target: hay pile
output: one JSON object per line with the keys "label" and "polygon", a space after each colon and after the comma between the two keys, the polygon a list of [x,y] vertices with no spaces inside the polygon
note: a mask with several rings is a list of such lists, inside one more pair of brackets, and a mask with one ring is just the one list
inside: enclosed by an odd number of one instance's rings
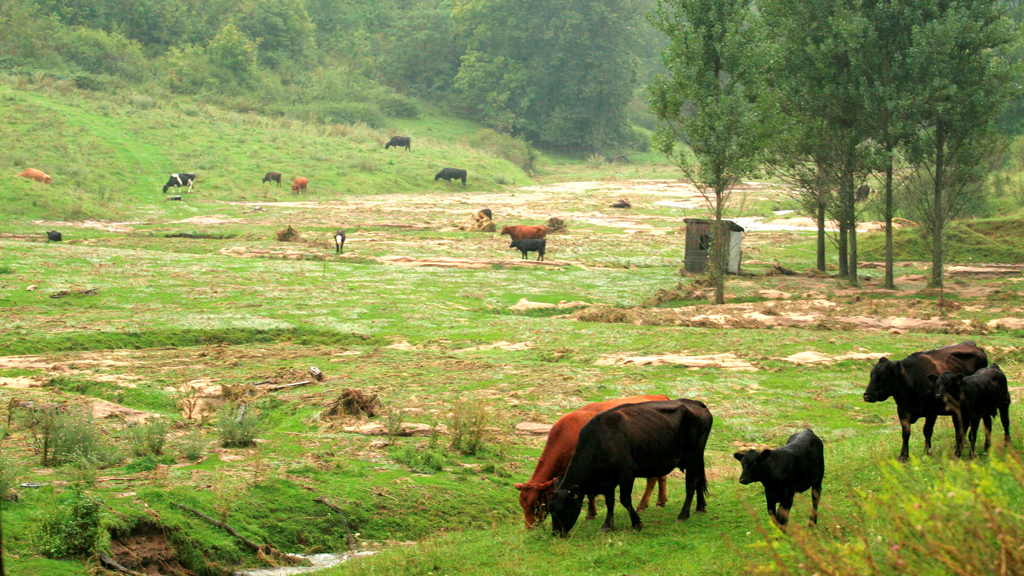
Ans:
{"label": "hay pile", "polygon": [[551,217],[545,224],[548,233],[568,233],[568,229],[565,223],[562,219],[555,217]]}
{"label": "hay pile", "polygon": [[379,398],[376,394],[368,394],[356,389],[345,389],[321,414],[320,419],[324,421],[349,416],[359,416],[364,414],[368,417],[374,417],[381,406]]}
{"label": "hay pile", "polygon": [[302,240],[299,232],[289,225],[287,229],[276,232],[277,240],[281,242],[299,242]]}
{"label": "hay pile", "polygon": [[496,227],[488,214],[481,210],[470,216],[459,225],[458,229],[470,231],[492,232],[496,232]]}

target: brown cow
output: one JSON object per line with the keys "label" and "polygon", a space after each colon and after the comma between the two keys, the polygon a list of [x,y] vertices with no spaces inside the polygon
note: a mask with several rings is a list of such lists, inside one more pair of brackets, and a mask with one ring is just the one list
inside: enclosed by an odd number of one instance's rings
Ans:
{"label": "brown cow", "polygon": [[[548,438],[532,477],[526,483],[516,483],[514,487],[520,491],[519,500],[524,512],[527,529],[546,519],[548,497],[554,489],[554,481],[556,477],[563,475],[576,448],[580,429],[595,416],[601,412],[619,405],[669,399],[665,395],[641,395],[621,399],[615,399],[591,404],[561,417],[549,431]],[[659,484],[658,507],[664,506],[667,501],[666,488],[666,481],[664,477],[648,479],[647,487],[637,510],[643,510],[647,508],[655,482]],[[590,497],[587,519],[595,518],[597,513],[594,498]]]}
{"label": "brown cow", "polygon": [[29,168],[18,174],[19,176],[32,179],[42,183],[48,184],[51,183],[51,177],[39,170],[33,168]]}
{"label": "brown cow", "polygon": [[297,177],[292,187],[293,193],[301,192],[305,192],[307,188],[308,179],[304,177]]}
{"label": "brown cow", "polygon": [[504,226],[500,234],[510,236],[512,240],[531,239],[541,239],[545,238],[547,229],[542,225],[516,225],[512,226]]}

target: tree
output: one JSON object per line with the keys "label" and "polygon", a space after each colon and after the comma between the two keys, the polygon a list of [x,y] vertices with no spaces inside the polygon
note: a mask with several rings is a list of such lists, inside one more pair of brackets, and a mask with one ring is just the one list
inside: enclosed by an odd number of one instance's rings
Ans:
{"label": "tree", "polygon": [[[722,222],[734,185],[757,168],[764,135],[764,119],[759,116],[753,101],[752,71],[757,67],[756,43],[750,28],[752,13],[750,0],[661,0],[656,13],[651,16],[651,23],[669,37],[670,45],[663,55],[667,75],[657,76],[651,88],[651,109],[665,124],[655,135],[655,146],[679,166],[705,199],[714,218],[712,263],[716,286],[715,300],[718,305],[724,303],[724,281],[729,236],[725,234]],[[685,143],[688,148],[679,146],[678,141]]]}
{"label": "tree", "polygon": [[620,138],[625,130],[625,111],[632,95],[634,39],[639,21],[636,0],[454,0],[452,18],[457,34],[466,39],[467,47],[454,83],[460,102],[465,109],[499,131],[523,135],[539,143],[578,150],[592,150]]}

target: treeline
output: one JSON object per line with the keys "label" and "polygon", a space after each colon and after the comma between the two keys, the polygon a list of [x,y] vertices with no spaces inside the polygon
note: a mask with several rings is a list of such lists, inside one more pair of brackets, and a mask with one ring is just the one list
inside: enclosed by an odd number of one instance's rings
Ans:
{"label": "treeline", "polygon": [[199,96],[229,108],[324,122],[386,125],[388,117],[417,117],[421,100],[439,104],[451,113],[470,117],[500,131],[545,146],[588,151],[615,144],[643,145],[647,138],[630,132],[630,120],[654,128],[642,87],[659,67],[660,35],[644,19],[657,0],[541,0],[401,0],[393,2],[370,0],[0,0],[0,72],[70,77],[83,89],[110,90],[126,86],[155,93],[162,91]]}

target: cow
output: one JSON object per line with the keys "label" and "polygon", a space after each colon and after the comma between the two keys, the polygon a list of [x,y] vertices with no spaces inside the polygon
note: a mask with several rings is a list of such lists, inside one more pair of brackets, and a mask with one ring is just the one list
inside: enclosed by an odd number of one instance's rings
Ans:
{"label": "cow", "polygon": [[970,447],[969,458],[973,458],[974,454],[979,421],[984,421],[985,431],[985,443],[984,450],[988,451],[991,445],[992,418],[998,411],[1004,432],[1004,445],[1010,445],[1011,441],[1009,427],[1009,408],[1011,401],[1006,376],[996,363],[967,376],[946,371],[939,376],[929,375],[929,381],[936,386],[936,397],[945,403],[950,410],[958,414],[961,425],[958,430],[957,446],[962,448],[964,428],[969,428]]}
{"label": "cow", "polygon": [[458,180],[461,179],[464,186],[466,185],[467,177],[467,170],[447,167],[444,168],[436,174],[434,180],[443,179],[450,183],[452,179]]}
{"label": "cow", "polygon": [[865,183],[858,187],[855,191],[855,202],[860,202],[865,200],[869,197],[871,190],[870,186]]}
{"label": "cow", "polygon": [[620,200],[612,204],[611,207],[616,208],[622,208],[626,209],[631,208],[631,203],[625,198],[621,198]]}
{"label": "cow", "polygon": [[182,186],[188,186],[187,191],[192,192],[196,176],[194,173],[175,173],[170,175],[169,179],[163,187],[163,193],[167,193],[167,191],[170,187],[174,187],[177,191]]}
{"label": "cow", "polygon": [[292,192],[296,193],[300,191],[305,193],[307,189],[308,179],[304,177],[297,177],[292,186]]}
{"label": "cow", "polygon": [[[577,445],[580,429],[596,415],[608,409],[624,404],[670,399],[663,395],[642,395],[589,404],[558,419],[549,431],[545,445],[532,476],[527,482],[515,484],[515,488],[520,491],[519,501],[524,513],[526,528],[530,529],[544,521],[546,517],[549,497],[554,488],[555,479],[564,474]],[[637,507],[638,512],[646,509],[655,483],[659,486],[657,506],[662,507],[667,501],[665,477],[649,479],[645,493]],[[590,497],[586,519],[596,518],[597,513],[594,497]]]}
{"label": "cow", "polygon": [[554,533],[564,538],[580,516],[584,496],[603,494],[606,500],[607,515],[601,531],[614,530],[614,488],[619,487],[621,504],[627,509],[633,529],[642,530],[642,521],[632,505],[631,496],[634,479],[638,477],[663,477],[677,467],[686,474],[686,497],[677,520],[689,519],[693,495],[697,495],[696,512],[705,512],[707,484],[704,463],[704,452],[713,421],[712,415],[703,402],[684,399],[621,405],[596,415],[580,431],[576,449],[563,477],[558,481],[549,499],[549,509]]}
{"label": "cow", "polygon": [[269,172],[262,178],[262,183],[272,182],[276,182],[279,188],[281,185],[282,174],[278,172]]}
{"label": "cow", "polygon": [[411,151],[411,138],[406,136],[394,136],[386,143],[385,148],[388,149],[393,146],[397,148],[400,147],[404,147],[407,151]]}
{"label": "cow", "polygon": [[785,533],[795,493],[811,489],[812,509],[809,526],[816,525],[823,478],[825,472],[823,442],[809,427],[801,432],[791,435],[784,446],[773,450],[752,450],[734,453],[734,458],[742,463],[742,470],[739,482],[744,485],[759,482],[763,485],[769,517]]}
{"label": "cow", "polygon": [[52,242],[62,242],[62,234],[58,231],[53,230],[47,232],[47,243]]}
{"label": "cow", "polygon": [[521,239],[519,240],[512,240],[509,248],[515,248],[521,251],[522,259],[528,259],[527,254],[532,251],[538,252],[538,261],[543,261],[546,248],[546,239]]}
{"label": "cow", "polygon": [[509,235],[512,240],[531,239],[541,239],[545,238],[548,229],[542,225],[515,225],[511,226],[504,226],[499,235]]}
{"label": "cow", "polygon": [[17,174],[19,176],[31,179],[46,184],[50,184],[52,180],[50,176],[37,169],[29,168]]}
{"label": "cow", "polygon": [[344,230],[339,230],[335,233],[334,237],[336,248],[336,254],[340,254],[343,253],[343,247],[346,237]]}
{"label": "cow", "polygon": [[[934,384],[929,381],[928,375],[940,376],[946,369],[956,374],[969,375],[988,365],[986,353],[972,341],[966,341],[959,344],[942,347],[934,350],[915,352],[902,360],[892,361],[885,357],[880,358],[871,371],[869,383],[863,395],[865,401],[871,403],[884,401],[890,397],[894,398],[902,431],[902,446],[898,461],[905,462],[909,456],[908,447],[912,424],[920,418],[925,417],[923,432],[925,441],[925,453],[930,455],[932,431],[938,415],[953,415],[943,401],[936,398]],[[960,422],[954,417],[957,437],[961,437]],[[962,447],[957,446],[958,457]]]}

